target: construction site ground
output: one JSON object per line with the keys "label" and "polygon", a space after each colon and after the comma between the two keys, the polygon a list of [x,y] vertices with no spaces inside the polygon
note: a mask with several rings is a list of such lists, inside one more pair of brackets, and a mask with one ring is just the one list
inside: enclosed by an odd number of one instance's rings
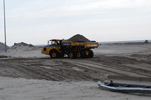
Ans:
{"label": "construction site ground", "polygon": [[[52,59],[47,55],[44,57],[39,56],[29,57],[17,57],[1,58],[0,61],[0,76],[3,77],[10,77],[16,79],[27,79],[42,80],[60,82],[90,82],[95,83],[98,81],[102,81],[106,79],[107,79],[107,75],[126,75],[130,76],[147,77],[151,77],[151,46],[150,44],[146,44],[144,45],[127,45],[103,46],[103,45],[98,48],[93,50],[95,55],[94,54],[94,58],[76,59],[66,58],[68,57],[62,58]],[[97,87],[97,83],[96,86],[93,86],[92,89]],[[30,53],[25,54],[30,56]],[[122,99],[120,98],[116,98],[115,96],[115,99]],[[0,91],[2,91],[1,88],[0,86]],[[31,52],[29,51],[24,51],[26,52]],[[98,96],[100,94],[97,94],[97,98]],[[100,91],[102,90],[98,90],[96,91]],[[66,98],[64,99],[68,99],[70,98]],[[11,55],[11,50],[10,53]],[[98,98],[94,99],[95,100]]]}
{"label": "construction site ground", "polygon": [[[94,58],[76,59],[67,58],[67,57],[63,58],[51,59],[48,55],[47,57],[31,58],[15,58],[1,59],[0,62],[0,76],[11,77],[16,78],[37,79],[44,79],[54,81],[83,81],[81,80],[88,81],[94,81],[103,80],[105,79],[107,75],[112,74],[123,75],[136,76],[147,77],[151,77],[151,54],[143,54],[146,52],[144,51],[137,52],[131,53],[132,52],[127,53],[128,49],[126,53],[120,53],[120,49],[115,53],[105,54],[97,52],[97,50],[102,48],[103,49],[104,48],[100,46],[98,49],[94,50],[95,56],[94,54]],[[148,47],[148,49],[144,48],[147,50],[151,50]],[[111,47],[113,46],[109,47],[107,48],[113,48]],[[140,53],[140,52],[144,52],[144,53]]]}
{"label": "construction site ground", "polygon": [[[134,54],[136,55],[132,55],[132,58],[129,57],[113,56],[98,55],[93,58],[78,59],[62,58],[55,59],[47,58],[21,58],[9,59],[1,60],[0,63],[0,76],[10,77],[17,78],[36,79],[44,79],[54,81],[83,81],[81,80],[90,81],[94,81],[103,80],[108,77],[105,77],[110,74],[125,75],[147,77],[151,77],[151,54],[150,56],[146,55],[146,57],[143,55],[138,55]],[[143,57],[148,60],[139,60],[134,57]]]}

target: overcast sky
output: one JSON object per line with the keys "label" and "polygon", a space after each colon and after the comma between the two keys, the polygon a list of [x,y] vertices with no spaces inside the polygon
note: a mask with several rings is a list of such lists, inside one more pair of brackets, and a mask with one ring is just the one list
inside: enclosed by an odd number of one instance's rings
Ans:
{"label": "overcast sky", "polygon": [[[48,39],[63,39],[61,38],[67,39],[76,34],[81,34],[90,39],[91,40],[95,40],[99,42],[108,41],[115,41],[138,40],[142,40],[151,39],[151,0],[5,0],[6,4],[6,15],[7,37],[7,45],[11,46],[16,42],[23,42],[30,43],[35,45],[40,44],[46,44]],[[0,5],[1,5],[0,12],[0,42],[4,42],[3,7],[3,0],[1,0]]]}

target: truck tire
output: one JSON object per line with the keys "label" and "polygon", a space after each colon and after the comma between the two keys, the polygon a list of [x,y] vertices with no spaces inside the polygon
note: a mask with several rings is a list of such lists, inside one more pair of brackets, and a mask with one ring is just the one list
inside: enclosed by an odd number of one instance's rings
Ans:
{"label": "truck tire", "polygon": [[77,52],[76,55],[77,58],[84,58],[85,56],[84,52]]}
{"label": "truck tire", "polygon": [[56,51],[50,51],[50,53],[49,53],[51,58],[57,58],[58,56],[58,52]]}
{"label": "truck tire", "polygon": [[74,52],[69,52],[68,55],[69,58],[76,58],[76,53]]}
{"label": "truck tire", "polygon": [[91,49],[88,55],[88,58],[93,58],[94,53],[93,52]]}
{"label": "truck tire", "polygon": [[81,58],[82,56],[81,52],[77,52],[76,55],[77,58]]}
{"label": "truck tire", "polygon": [[73,52],[69,52],[68,55],[69,58],[73,58],[74,55]]}
{"label": "truck tire", "polygon": [[84,51],[80,52],[82,53],[82,57],[80,58],[84,58],[82,59],[86,58],[86,55]]}

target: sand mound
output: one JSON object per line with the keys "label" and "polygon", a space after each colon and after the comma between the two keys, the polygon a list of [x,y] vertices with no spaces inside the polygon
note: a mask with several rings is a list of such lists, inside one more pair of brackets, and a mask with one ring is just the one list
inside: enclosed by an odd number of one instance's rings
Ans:
{"label": "sand mound", "polygon": [[[0,51],[5,51],[5,44],[1,42],[0,43]],[[9,48],[7,45],[7,50]]]}
{"label": "sand mound", "polygon": [[31,44],[27,44],[27,43],[22,42],[20,43],[14,43],[14,45],[9,49],[14,50],[32,50],[36,48],[36,47]]}
{"label": "sand mound", "polygon": [[68,41],[81,42],[89,42],[91,41],[82,35],[78,34],[75,35],[68,39]]}

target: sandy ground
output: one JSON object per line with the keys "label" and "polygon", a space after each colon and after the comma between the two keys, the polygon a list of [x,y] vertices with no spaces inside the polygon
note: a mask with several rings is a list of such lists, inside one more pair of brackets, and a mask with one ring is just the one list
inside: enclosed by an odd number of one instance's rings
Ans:
{"label": "sandy ground", "polygon": [[96,82],[99,80],[102,81],[107,79],[107,75],[127,75],[132,76],[151,77],[151,44],[146,44],[144,45],[112,45],[114,46],[103,45],[98,48],[93,50],[95,55],[94,54],[94,58],[80,59],[74,59],[64,58],[52,59],[47,55],[40,54],[41,48],[32,48],[22,47],[18,49],[13,50],[9,50],[8,53],[0,52],[0,55],[9,56],[9,58],[1,58],[0,61],[0,100],[72,100],[115,100],[150,100],[151,96],[150,94],[140,93],[126,93],[114,92],[103,90],[98,87]]}
{"label": "sandy ground", "polygon": [[0,92],[0,100],[150,100],[150,95],[140,94],[134,94],[120,93],[103,90],[99,89],[95,82],[89,81],[71,82],[58,82],[42,80],[35,80],[31,79],[29,80],[21,78],[16,79],[12,78],[0,77],[1,82],[2,80],[0,87],[1,85]]}

